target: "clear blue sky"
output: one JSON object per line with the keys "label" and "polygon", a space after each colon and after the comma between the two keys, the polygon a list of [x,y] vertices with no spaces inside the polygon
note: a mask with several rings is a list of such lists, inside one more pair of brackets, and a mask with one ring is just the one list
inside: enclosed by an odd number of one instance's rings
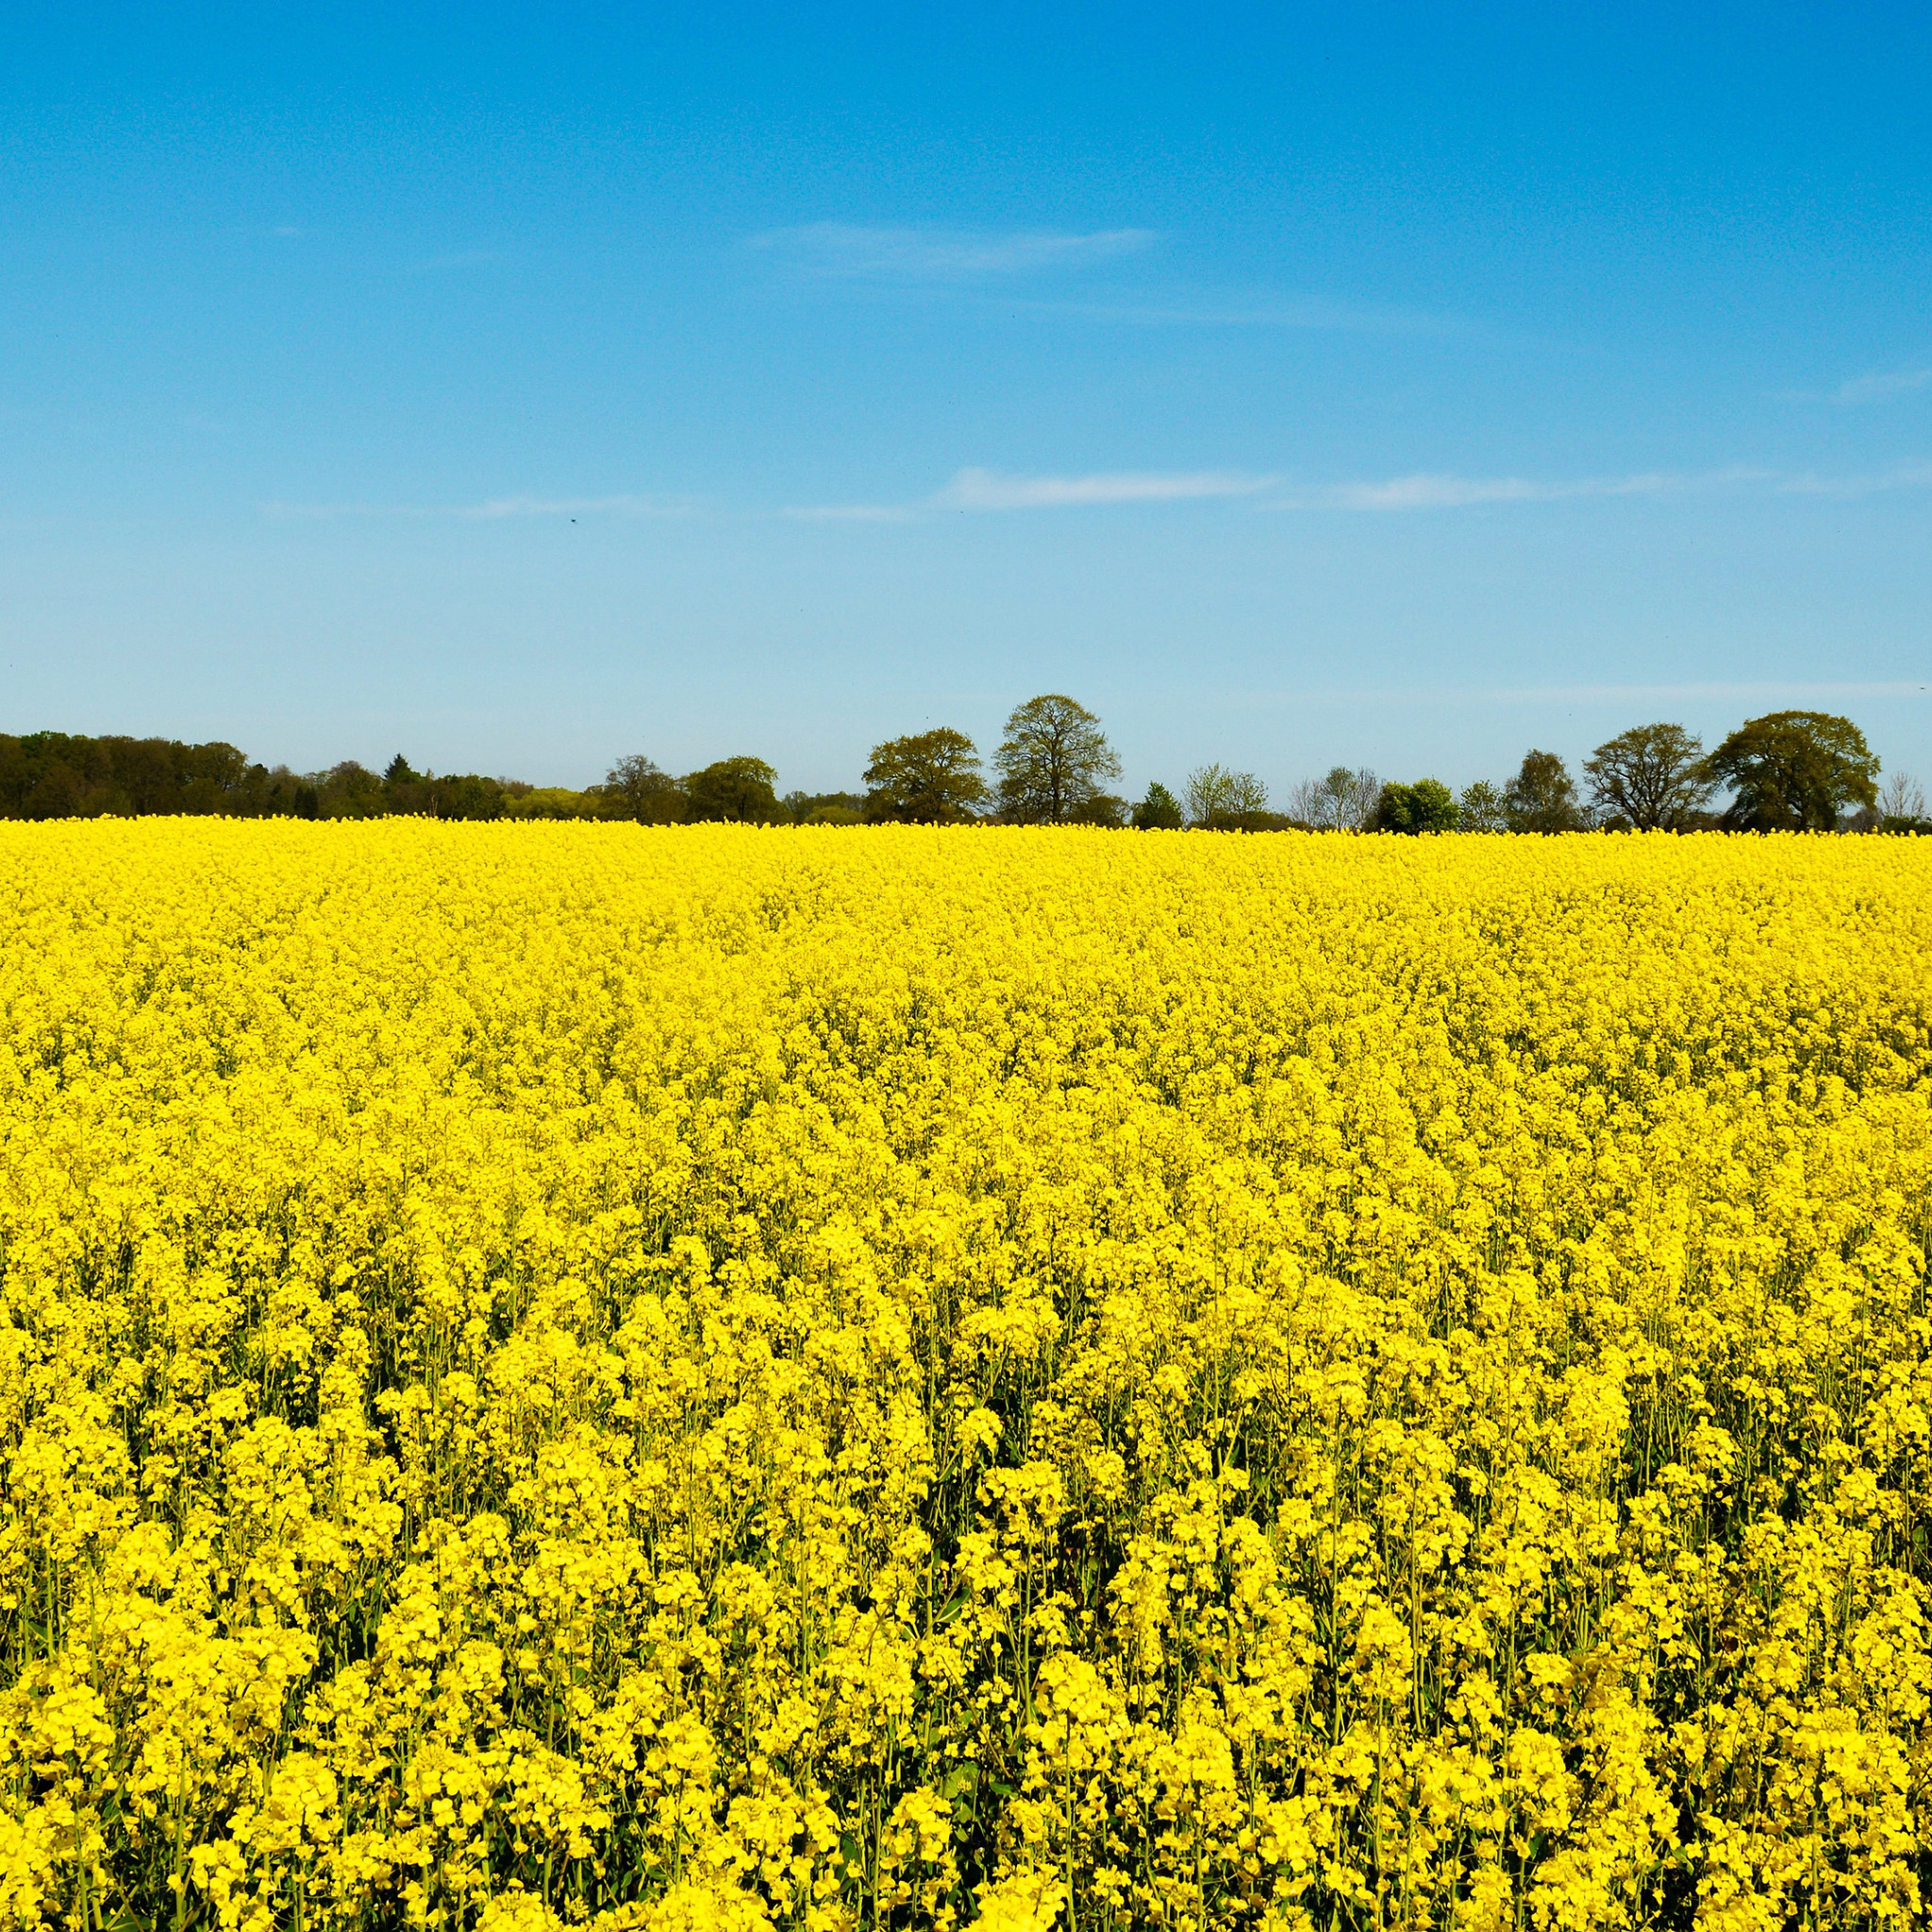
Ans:
{"label": "clear blue sky", "polygon": [[678,771],[739,751],[768,758],[785,789],[851,785],[878,737],[947,722],[990,743],[1015,701],[1062,689],[1102,712],[1136,790],[1211,758],[1257,771],[1276,791],[1340,760],[1399,776],[1506,777],[1532,743],[1575,758],[1624,724],[1671,717],[1715,738],[1751,713],[1800,704],[1854,715],[1889,766],[1932,775],[1932,15],[1922,7],[796,8],[27,8],[11,19],[0,90],[0,726],[221,737],[305,769],[347,757],[582,783],[631,750]]}

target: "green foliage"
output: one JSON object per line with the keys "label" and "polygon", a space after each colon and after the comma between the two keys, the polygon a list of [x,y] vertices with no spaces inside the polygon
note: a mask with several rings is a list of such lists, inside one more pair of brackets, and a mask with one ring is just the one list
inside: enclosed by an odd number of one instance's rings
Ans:
{"label": "green foliage", "polygon": [[1661,723],[1629,728],[1603,744],[1583,763],[1596,807],[1607,821],[1639,830],[1685,828],[1708,797],[1713,782],[1701,758],[1702,741],[1676,724]]}
{"label": "green foliage", "polygon": [[502,816],[508,819],[575,820],[601,816],[602,796],[599,791],[581,791],[561,788],[538,788],[517,783],[506,785]]}
{"label": "green foliage", "polygon": [[1488,780],[1476,780],[1463,790],[1457,802],[1459,830],[1474,833],[1492,833],[1507,829],[1504,793]]}
{"label": "green foliage", "polygon": [[1414,836],[1425,833],[1445,833],[1457,830],[1459,819],[1457,803],[1446,785],[1436,779],[1425,777],[1411,784],[1389,783],[1382,788],[1375,828],[1393,833]]}
{"label": "green foliage", "polygon": [[774,824],[785,818],[773,786],[776,774],[771,765],[756,758],[741,756],[720,760],[685,778],[683,787],[690,819],[700,822]]}
{"label": "green foliage", "polygon": [[254,816],[315,816],[314,785],[281,766],[272,770],[250,762],[240,749],[220,741],[196,745],[160,739],[93,738],[42,731],[18,737],[0,735],[0,818],[35,819],[164,814]]}
{"label": "green foliage", "polygon": [[1554,834],[1582,829],[1586,822],[1574,781],[1559,755],[1534,749],[1525,756],[1517,774],[1504,792],[1504,815],[1507,827],[1513,832]]}
{"label": "green foliage", "polygon": [[1761,716],[1732,733],[1707,761],[1709,777],[1730,789],[1734,796],[1722,820],[1727,828],[1757,831],[1833,829],[1847,808],[1874,808],[1879,764],[1857,727],[1846,718],[1812,711],[1791,710]]}
{"label": "green foliage", "polygon": [[865,815],[872,820],[926,824],[954,824],[971,819],[988,795],[974,741],[956,729],[942,727],[890,740],[874,746],[863,778],[866,784]]}
{"label": "green foliage", "polygon": [[1208,829],[1242,829],[1238,822],[1267,815],[1268,795],[1265,784],[1254,774],[1230,771],[1214,762],[1192,771],[1183,791],[1186,818],[1192,826]]}
{"label": "green foliage", "polygon": [[1002,743],[992,759],[999,775],[1000,816],[1014,824],[1066,824],[1076,811],[1103,791],[1103,781],[1119,778],[1121,767],[1093,714],[1065,694],[1045,694],[1027,701],[1009,715]]}
{"label": "green foliage", "polygon": [[1121,828],[1128,823],[1130,808],[1124,798],[1111,793],[1095,792],[1077,806],[1068,814],[1067,823],[1093,825],[1110,828]]}
{"label": "green foliage", "polygon": [[786,793],[781,803],[792,823],[799,824],[826,825],[854,825],[865,823],[865,795],[855,792],[807,793],[801,790]]}
{"label": "green foliage", "polygon": [[600,815],[644,824],[673,824],[682,822],[690,813],[690,803],[683,786],[648,758],[632,754],[615,761],[596,797]]}
{"label": "green foliage", "polygon": [[1165,786],[1157,781],[1150,784],[1142,800],[1132,808],[1132,823],[1136,829],[1179,829],[1185,822],[1179,803]]}

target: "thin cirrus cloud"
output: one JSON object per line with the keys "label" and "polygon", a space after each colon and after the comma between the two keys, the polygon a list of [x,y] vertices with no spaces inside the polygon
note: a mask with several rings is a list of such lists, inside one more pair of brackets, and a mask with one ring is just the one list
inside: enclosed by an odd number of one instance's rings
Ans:
{"label": "thin cirrus cloud", "polygon": [[793,520],[839,523],[904,523],[940,511],[1003,511],[1090,506],[1145,505],[1257,495],[1276,486],[1278,477],[1232,472],[1118,472],[1063,475],[1013,475],[980,468],[961,468],[945,487],[919,503],[908,505],[864,504],[788,507],[781,514]]}
{"label": "thin cirrus cloud", "polygon": [[1072,506],[1158,503],[1255,495],[1275,485],[1276,477],[1219,471],[1182,473],[1124,472],[1066,475],[1013,476],[974,467],[959,470],[950,483],[931,500],[938,508],[999,510]]}
{"label": "thin cirrus cloud", "polygon": [[1512,503],[1535,503],[1591,498],[1666,497],[1754,489],[1772,494],[1851,499],[1887,492],[1932,488],[1932,462],[1905,462],[1878,472],[1838,475],[1737,465],[1698,473],[1657,472],[1566,479],[1537,479],[1515,476],[1478,477],[1425,473],[1370,482],[1352,482],[1285,493],[1271,500],[1269,507],[1291,509],[1333,508],[1371,512],[1403,512]]}
{"label": "thin cirrus cloud", "polygon": [[1874,373],[1843,383],[1833,394],[1834,400],[1848,404],[1863,404],[1883,401],[1932,387],[1932,365],[1914,369]]}
{"label": "thin cirrus cloud", "polygon": [[1011,279],[1044,271],[1074,269],[1143,252],[1158,240],[1155,231],[1136,227],[1085,232],[1037,229],[990,231],[816,223],[772,230],[750,238],[749,245],[808,275],[853,280],[956,283]]}
{"label": "thin cirrus cloud", "polygon": [[1646,473],[1618,476],[1541,480],[1517,476],[1477,477],[1423,472],[1381,481],[1350,482],[1282,496],[1277,507],[1293,508],[1332,508],[1373,512],[1393,512],[1461,508],[1493,504],[1546,502],[1587,497],[1625,497],[1674,494],[1695,489],[1774,480],[1774,473],[1740,467],[1697,475]]}
{"label": "thin cirrus cloud", "polygon": [[945,511],[1003,511],[1246,499],[1265,509],[1395,514],[1584,499],[1658,498],[1754,490],[1769,494],[1852,499],[1884,492],[1932,488],[1932,462],[1906,462],[1879,472],[1838,475],[1739,465],[1697,473],[1649,472],[1617,475],[1547,479],[1427,473],[1305,487],[1286,485],[1278,475],[1227,471],[1170,472],[1134,471],[1074,475],[1014,475],[979,468],[961,469],[941,491],[911,504],[857,503],[786,508],[784,517],[809,522],[894,524],[913,522]]}

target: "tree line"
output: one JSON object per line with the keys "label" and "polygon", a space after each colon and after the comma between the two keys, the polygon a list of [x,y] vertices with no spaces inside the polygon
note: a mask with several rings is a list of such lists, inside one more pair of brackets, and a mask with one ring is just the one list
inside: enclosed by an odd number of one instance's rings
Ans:
{"label": "tree line", "polygon": [[1603,743],[1583,762],[1581,785],[1557,754],[1531,749],[1507,783],[1474,782],[1457,794],[1435,778],[1384,783],[1371,771],[1341,766],[1295,787],[1279,811],[1257,776],[1211,763],[1190,773],[1177,792],[1156,781],[1134,805],[1112,791],[1122,767],[1096,716],[1066,694],[1041,694],[1013,710],[987,771],[973,739],[947,726],[886,740],[874,747],[858,791],[777,793],[775,769],[757,757],[734,756],[677,777],[641,754],[619,758],[601,784],[575,791],[489,776],[418,772],[399,754],[380,774],[352,760],[308,774],[253,762],[230,743],[40,733],[0,737],[0,818],[33,819],[166,813],[327,819],[414,815],[449,819],[593,818],[662,824],[705,822],[846,825],[868,823],[1077,824],[1152,829],[1560,832],[1584,829],[1932,831],[1922,790],[1902,774],[1879,787],[1880,764],[1851,720],[1814,711],[1781,711],[1748,721],[1712,751],[1675,723],[1638,725]]}

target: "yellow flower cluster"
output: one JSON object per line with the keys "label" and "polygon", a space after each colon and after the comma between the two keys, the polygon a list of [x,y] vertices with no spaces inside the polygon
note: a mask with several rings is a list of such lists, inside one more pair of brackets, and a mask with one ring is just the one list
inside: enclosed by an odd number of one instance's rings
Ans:
{"label": "yellow flower cluster", "polygon": [[1448,839],[163,822],[0,827],[0,1925],[239,1931],[958,1928],[1440,1927],[1445,1932],[1910,1925],[1932,1876],[1932,844],[1896,840]]}

